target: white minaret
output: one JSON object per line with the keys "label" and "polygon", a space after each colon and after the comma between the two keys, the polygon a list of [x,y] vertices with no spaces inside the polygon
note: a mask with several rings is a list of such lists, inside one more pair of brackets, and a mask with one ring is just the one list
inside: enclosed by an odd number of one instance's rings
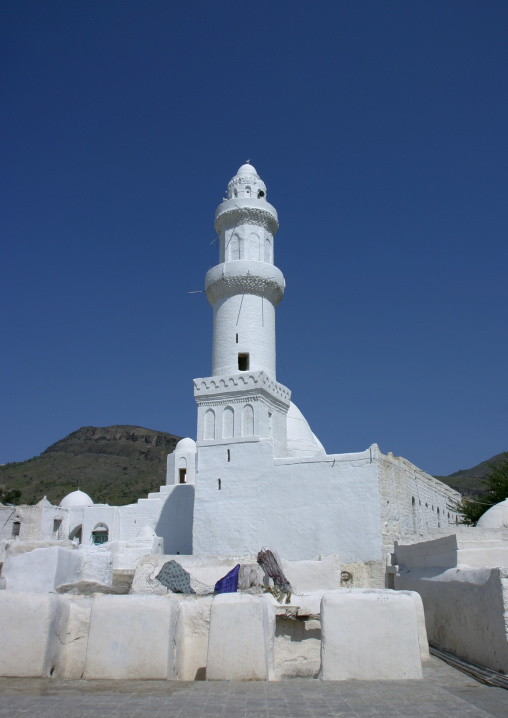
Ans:
{"label": "white minaret", "polygon": [[207,298],[213,308],[212,376],[219,376],[241,372],[263,370],[272,378],[276,377],[275,310],[283,295],[285,286],[283,274],[274,265],[274,235],[278,228],[277,211],[266,200],[266,188],[253,166],[244,163],[228,184],[227,197],[216,210],[215,227],[220,239],[220,263],[207,272],[205,283]]}
{"label": "white minaret", "polygon": [[[287,415],[290,404],[291,391],[276,381],[275,309],[283,297],[285,282],[282,273],[274,264],[274,235],[278,228],[277,211],[266,200],[266,187],[251,164],[244,164],[229,183],[227,197],[216,210],[215,227],[220,239],[220,263],[208,271],[205,280],[207,298],[213,308],[212,376],[194,380],[194,393],[198,408],[197,444],[202,446],[268,440],[275,456],[287,455]],[[227,449],[228,462],[232,450]]]}

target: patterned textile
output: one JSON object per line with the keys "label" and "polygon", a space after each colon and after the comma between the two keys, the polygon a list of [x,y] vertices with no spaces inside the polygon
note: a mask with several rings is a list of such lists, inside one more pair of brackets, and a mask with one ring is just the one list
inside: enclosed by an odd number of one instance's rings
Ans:
{"label": "patterned textile", "polygon": [[155,578],[163,585],[173,592],[176,593],[194,593],[190,583],[190,575],[180,564],[173,560],[170,560],[163,565],[160,571]]}
{"label": "patterned textile", "polygon": [[240,564],[237,564],[234,568],[215,584],[214,592],[219,594],[222,593],[226,593],[237,592],[238,586],[238,576],[240,568]]}

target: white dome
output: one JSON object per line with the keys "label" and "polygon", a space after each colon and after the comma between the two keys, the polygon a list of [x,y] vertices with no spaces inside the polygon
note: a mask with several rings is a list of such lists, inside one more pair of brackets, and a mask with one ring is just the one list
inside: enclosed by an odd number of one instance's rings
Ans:
{"label": "white dome", "polygon": [[196,442],[190,438],[187,437],[180,440],[175,447],[175,451],[191,451],[196,452]]}
{"label": "white dome", "polygon": [[79,490],[67,494],[61,501],[60,504],[61,507],[82,507],[93,506],[94,504],[91,498],[85,493]]}
{"label": "white dome", "polygon": [[504,528],[508,528],[508,498],[503,501],[493,506],[482,515],[477,524],[477,528],[489,529]]}
{"label": "white dome", "polygon": [[237,172],[237,175],[242,174],[246,174],[258,176],[256,169],[251,165],[249,164],[243,164],[239,169]]}
{"label": "white dome", "polygon": [[320,442],[311,430],[308,423],[296,405],[291,401],[287,416],[287,443],[289,455],[294,456],[313,455],[317,453],[326,453],[324,448]]}

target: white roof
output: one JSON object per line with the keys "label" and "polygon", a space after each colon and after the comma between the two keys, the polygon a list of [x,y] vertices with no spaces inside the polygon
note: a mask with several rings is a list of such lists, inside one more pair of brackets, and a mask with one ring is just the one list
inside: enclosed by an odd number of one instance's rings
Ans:
{"label": "white roof", "polygon": [[256,169],[250,164],[244,164],[237,170],[237,175],[242,174],[251,174],[257,176],[258,176]]}
{"label": "white roof", "polygon": [[80,490],[75,491],[70,493],[63,498],[60,503],[60,507],[80,507],[93,506],[93,501],[87,494]]}
{"label": "white roof", "polygon": [[477,526],[484,529],[495,528],[508,528],[508,498],[503,501],[493,506],[484,513],[479,520]]}
{"label": "white roof", "polygon": [[196,442],[192,439],[188,437],[182,439],[176,444],[175,451],[196,451]]}

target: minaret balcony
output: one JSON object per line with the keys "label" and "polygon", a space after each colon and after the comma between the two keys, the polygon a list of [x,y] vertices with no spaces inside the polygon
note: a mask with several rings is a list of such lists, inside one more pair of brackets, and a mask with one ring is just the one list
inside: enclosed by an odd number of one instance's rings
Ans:
{"label": "minaret balcony", "polygon": [[273,265],[258,261],[246,260],[237,260],[217,265],[209,270],[205,277],[205,287],[207,298],[212,306],[220,299],[240,294],[250,294],[262,297],[269,301],[276,307],[282,299],[285,287],[285,280],[281,271]]}
{"label": "minaret balcony", "polygon": [[232,227],[236,227],[244,224],[255,225],[263,227],[273,235],[277,232],[279,226],[277,213],[274,207],[264,199],[250,198],[235,198],[224,201],[217,209],[215,219],[215,229],[219,235],[226,230]]}

